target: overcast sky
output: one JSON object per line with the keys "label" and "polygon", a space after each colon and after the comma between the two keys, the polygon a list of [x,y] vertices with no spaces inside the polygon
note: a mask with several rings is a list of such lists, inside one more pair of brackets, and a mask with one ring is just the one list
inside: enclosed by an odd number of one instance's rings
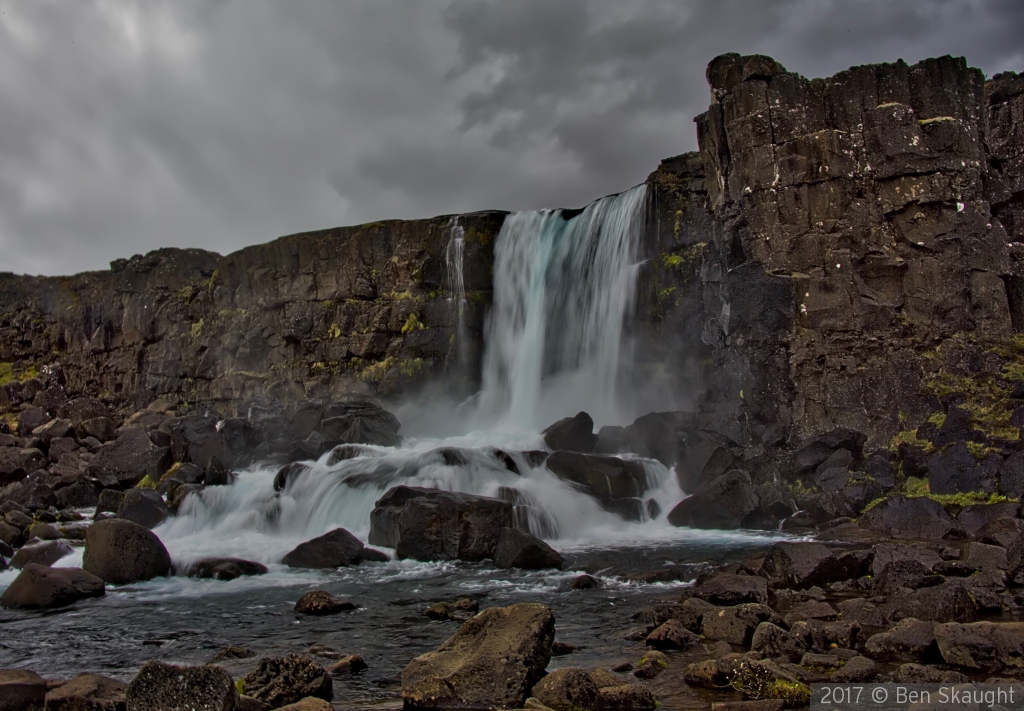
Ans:
{"label": "overcast sky", "polygon": [[167,246],[207,248],[225,253],[289,233],[390,218],[413,218],[490,208],[519,209],[577,205],[641,182],[661,158],[696,148],[693,117],[707,107],[705,65],[725,51],[768,54],[804,76],[827,76],[851,65],[953,54],[990,74],[1024,67],[1024,1],[1008,0],[351,0],[0,0],[0,270],[56,275],[106,267],[110,260]]}

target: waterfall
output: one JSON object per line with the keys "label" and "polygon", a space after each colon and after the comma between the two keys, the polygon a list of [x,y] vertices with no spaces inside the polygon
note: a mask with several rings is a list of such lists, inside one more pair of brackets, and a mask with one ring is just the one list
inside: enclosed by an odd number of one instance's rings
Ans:
{"label": "waterfall", "polygon": [[633,304],[639,241],[645,226],[647,205],[646,186],[642,185],[620,194],[599,199],[580,211],[552,210],[520,212],[507,217],[496,240],[493,274],[494,304],[486,329],[481,406],[485,412],[516,426],[537,428],[583,409],[590,413],[596,422],[607,424],[621,419],[616,389],[623,358],[622,326]]}
{"label": "waterfall", "polygon": [[453,347],[449,352],[455,354],[455,366],[458,370],[468,365],[468,340],[466,336],[466,313],[467,307],[464,274],[464,230],[459,224],[459,216],[452,216],[446,228],[448,240],[445,252],[446,280],[446,288],[449,294],[448,301],[455,325],[453,336],[454,340]]}

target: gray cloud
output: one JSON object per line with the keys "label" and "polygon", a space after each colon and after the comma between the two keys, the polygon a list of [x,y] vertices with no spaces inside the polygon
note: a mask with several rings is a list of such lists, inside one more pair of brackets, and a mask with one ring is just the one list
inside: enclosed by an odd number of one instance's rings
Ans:
{"label": "gray cloud", "polygon": [[73,3],[0,1],[0,270],[58,274],[105,267],[109,260],[165,246],[200,247],[226,252],[296,231],[389,218],[411,218],[494,207],[512,209],[578,204],[639,182],[664,157],[696,147],[692,118],[707,106],[706,61],[721,52],[766,53],[807,76],[824,76],[854,64],[955,54],[990,73],[1024,69],[1024,5],[1016,0],[870,0],[769,0],[765,1],[597,0],[373,0],[77,0]]}

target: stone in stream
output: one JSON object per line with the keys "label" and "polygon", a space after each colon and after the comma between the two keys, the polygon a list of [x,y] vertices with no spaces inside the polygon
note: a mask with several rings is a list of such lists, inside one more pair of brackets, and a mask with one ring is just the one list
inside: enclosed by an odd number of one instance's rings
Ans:
{"label": "stone in stream", "polygon": [[74,548],[64,540],[50,540],[26,545],[17,551],[10,561],[10,566],[20,570],[30,564],[38,564],[44,566],[50,566],[66,556],[74,552]]}
{"label": "stone in stream", "polygon": [[653,630],[645,639],[646,645],[660,650],[669,649],[689,649],[697,646],[700,642],[700,637],[689,630],[678,620],[670,619]]}
{"label": "stone in stream", "polygon": [[271,705],[272,709],[298,702],[307,697],[314,697],[326,700],[331,699],[333,687],[331,677],[317,661],[307,655],[291,654],[284,657],[265,657],[260,659],[256,668],[243,678],[243,687],[247,695]]}
{"label": "stone in stream", "polygon": [[233,558],[210,558],[201,560],[191,565],[186,572],[189,578],[209,578],[226,581],[235,579],[239,577],[263,575],[268,572],[267,567],[257,562]]}
{"label": "stone in stream", "polygon": [[28,711],[42,708],[44,704],[48,686],[45,680],[32,671],[20,669],[0,669],[0,710],[7,711]]}
{"label": "stone in stream", "polygon": [[426,561],[449,560],[479,561],[488,558],[493,558],[502,530],[513,526],[512,505],[504,501],[488,497],[401,485],[391,489],[378,500],[371,514],[370,544],[396,548],[396,558]]}
{"label": "stone in stream", "polygon": [[87,531],[82,567],[110,584],[120,585],[147,580],[157,577],[171,575],[171,562],[169,554],[157,536],[140,525],[121,519],[109,519],[93,523]]}
{"label": "stone in stream", "polygon": [[641,497],[648,487],[646,471],[641,462],[603,455],[586,454],[575,452],[558,451],[548,457],[544,464],[550,472],[600,501],[604,508],[630,520],[639,520],[643,517],[644,506]]}
{"label": "stone in stream", "polygon": [[693,494],[676,505],[668,514],[668,520],[672,525],[706,529],[729,529],[739,527],[745,517],[757,508],[759,501],[752,485],[750,477],[746,472],[734,469],[716,478],[702,484]]}
{"label": "stone in stream", "polygon": [[357,565],[366,560],[380,560],[381,553],[365,547],[362,542],[345,529],[337,528],[323,535],[300,544],[285,556],[282,562],[290,567],[299,568],[328,569]]}
{"label": "stone in stream", "polygon": [[494,563],[496,567],[505,569],[512,568],[530,569],[534,570],[552,568],[560,570],[564,562],[562,556],[546,543],[526,532],[513,528],[504,528],[500,535],[494,555]]}
{"label": "stone in stream", "polygon": [[148,529],[153,529],[165,520],[170,514],[168,507],[159,493],[153,489],[135,487],[126,492],[117,510],[118,518],[134,522]]}
{"label": "stone in stream", "polygon": [[106,593],[103,580],[79,568],[52,568],[34,563],[29,563],[0,596],[0,606],[11,608],[53,608],[69,605],[81,599],[92,597],[100,597]]}
{"label": "stone in stream", "polygon": [[320,433],[326,441],[348,444],[363,444],[393,447],[398,446],[400,439],[398,433],[402,425],[393,414],[370,402],[336,402],[328,405],[326,412],[327,417],[320,422]]}
{"label": "stone in stream", "polygon": [[530,690],[541,677],[550,658],[554,634],[554,617],[549,607],[530,602],[502,608],[488,608],[462,625],[458,631],[437,649],[413,659],[402,673],[402,697],[409,707],[423,709],[461,708],[521,708]]}
{"label": "stone in stream", "polygon": [[229,673],[219,666],[208,665],[200,666],[177,666],[154,660],[145,663],[128,686],[126,693],[126,711],[180,711],[185,708],[206,711],[234,711],[239,703],[239,696],[233,680]]}
{"label": "stone in stream", "polygon": [[355,674],[368,668],[367,663],[358,655],[344,655],[328,668],[328,673],[333,677],[345,674]]}
{"label": "stone in stream", "polygon": [[555,670],[543,677],[533,688],[531,696],[554,711],[596,711],[598,707],[599,690],[589,673],[579,668],[568,667]]}
{"label": "stone in stream", "polygon": [[463,622],[474,616],[479,609],[477,601],[470,598],[463,598],[453,603],[445,602],[441,602],[430,605],[426,611],[426,616],[434,620],[445,621],[451,620]]}
{"label": "stone in stream", "polygon": [[357,609],[357,605],[351,602],[335,596],[322,590],[314,590],[301,596],[294,606],[294,611],[302,614],[317,615],[330,615]]}
{"label": "stone in stream", "polygon": [[585,412],[579,412],[576,416],[563,418],[542,431],[545,443],[551,449],[555,451],[566,451],[588,453],[593,452],[598,438],[593,432],[594,423],[590,415]]}
{"label": "stone in stream", "polygon": [[45,711],[121,711],[125,710],[127,685],[119,680],[90,673],[83,673],[76,676],[47,692],[45,699]]}

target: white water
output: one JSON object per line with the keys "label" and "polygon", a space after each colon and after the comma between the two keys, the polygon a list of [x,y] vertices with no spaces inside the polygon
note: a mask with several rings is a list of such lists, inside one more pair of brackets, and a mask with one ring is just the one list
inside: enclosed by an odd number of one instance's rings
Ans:
{"label": "white water", "polygon": [[466,314],[467,306],[464,275],[464,230],[459,224],[459,216],[453,216],[446,229],[448,240],[445,253],[446,269],[446,285],[449,295],[449,305],[456,322],[453,349],[455,357],[454,364],[457,369],[465,368],[468,363],[468,350],[469,344],[466,332]]}
{"label": "white water", "polygon": [[494,262],[494,303],[486,331],[486,345],[480,406],[484,413],[507,425],[539,429],[558,419],[585,409],[599,425],[620,423],[623,418],[617,391],[620,372],[631,365],[622,340],[623,324],[633,304],[639,243],[645,224],[647,205],[646,186],[641,185],[621,194],[599,199],[568,219],[565,211],[526,211],[507,217],[496,240]]}

